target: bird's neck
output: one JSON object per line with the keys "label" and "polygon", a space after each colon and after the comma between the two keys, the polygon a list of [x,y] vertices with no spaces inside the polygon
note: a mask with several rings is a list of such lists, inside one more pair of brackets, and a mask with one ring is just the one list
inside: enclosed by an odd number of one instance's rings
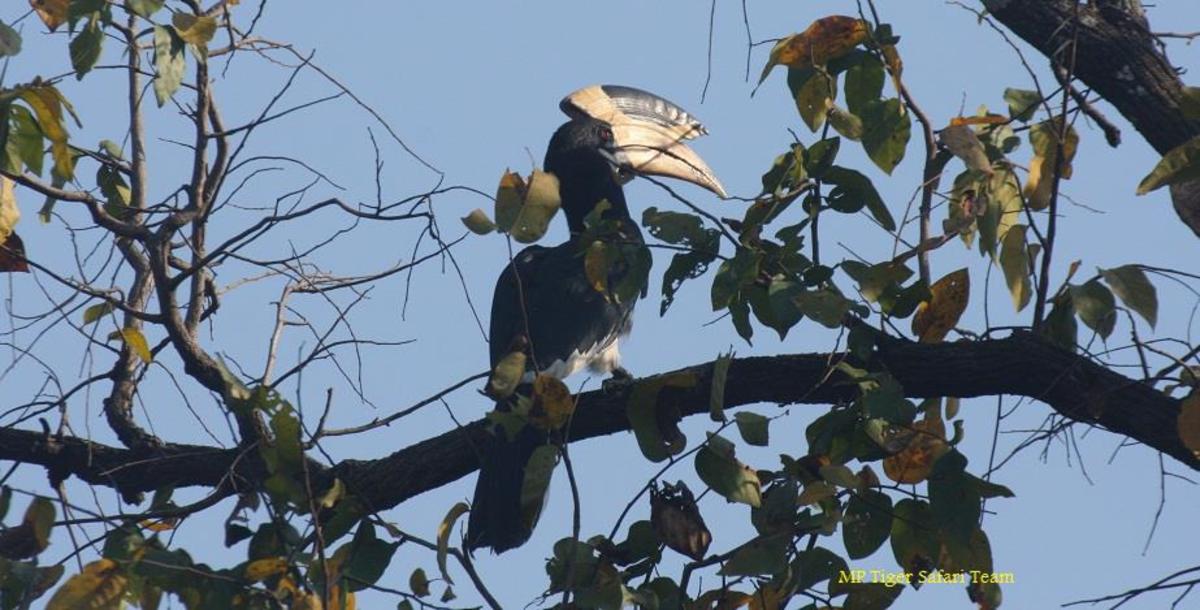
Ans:
{"label": "bird's neck", "polygon": [[612,220],[632,220],[621,185],[615,179],[609,178],[587,184],[572,181],[560,184],[560,193],[562,201],[562,207],[566,215],[569,229],[572,235],[581,234],[585,229],[585,219],[601,201],[608,201],[608,208],[601,213],[601,219]]}

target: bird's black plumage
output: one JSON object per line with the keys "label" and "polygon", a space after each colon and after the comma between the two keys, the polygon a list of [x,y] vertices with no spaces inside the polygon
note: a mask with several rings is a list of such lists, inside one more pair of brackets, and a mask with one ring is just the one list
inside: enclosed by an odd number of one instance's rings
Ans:
{"label": "bird's black plumage", "polygon": [[[545,170],[557,178],[561,205],[570,230],[570,239],[554,247],[531,246],[520,251],[498,277],[491,310],[490,359],[493,367],[515,350],[526,354],[526,378],[514,395],[497,403],[497,411],[509,411],[525,396],[536,373],[547,373],[561,379],[585,366],[602,373],[618,370],[617,339],[630,331],[633,307],[645,276],[632,261],[641,259],[643,273],[649,265],[640,230],[631,217],[621,185],[634,174],[651,174],[689,181],[724,198],[726,192],[703,160],[682,142],[706,133],[702,125],[675,104],[648,92],[628,87],[606,85],[586,87],[567,96],[559,106],[572,119],[556,130],[546,151]],[[489,547],[498,553],[526,542],[539,516],[542,498],[526,490],[526,472],[538,448],[548,444],[551,434],[526,422],[516,433],[497,424],[485,448],[467,527],[467,549]],[[606,286],[596,287],[585,269],[586,252],[601,240],[607,266]],[[540,457],[534,461],[540,468],[553,467]],[[626,258],[630,249],[637,251],[633,258]],[[608,259],[609,247],[618,256]]]}
{"label": "bird's black plumage", "polygon": [[[605,373],[615,365],[615,342],[630,329],[634,300],[618,301],[592,287],[584,268],[584,220],[601,200],[609,204],[599,217],[611,222],[615,230],[605,238],[631,243],[642,243],[641,231],[631,219],[612,158],[612,136],[607,123],[588,118],[576,118],[560,127],[551,140],[544,167],[558,178],[562,208],[571,231],[571,239],[555,247],[531,246],[520,251],[499,277],[494,294],[489,335],[491,363],[493,367],[518,344],[527,351],[527,368],[563,378],[588,364]],[[498,434],[486,449],[468,525],[468,543],[471,548],[492,547],[497,553],[521,544],[530,536],[532,526],[520,499],[525,466],[536,447],[547,442],[546,434],[526,425],[513,440]],[[622,281],[624,270],[618,266],[609,272],[609,286]]]}

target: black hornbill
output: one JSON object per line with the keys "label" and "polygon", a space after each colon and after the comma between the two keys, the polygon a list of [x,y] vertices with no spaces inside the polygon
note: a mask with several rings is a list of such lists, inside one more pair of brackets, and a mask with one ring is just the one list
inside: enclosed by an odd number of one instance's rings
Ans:
{"label": "black hornbill", "polygon": [[[492,367],[513,351],[522,350],[526,356],[525,383],[515,396],[528,395],[529,383],[539,371],[562,379],[586,366],[595,372],[620,374],[617,339],[629,332],[635,298],[621,300],[596,290],[585,272],[584,252],[596,238],[640,245],[643,237],[627,206],[621,185],[638,173],[683,179],[725,197],[725,192],[706,164],[683,141],[706,133],[703,126],[675,104],[653,94],[629,87],[607,85],[586,87],[564,98],[559,107],[571,118],[553,133],[544,161],[545,171],[557,177],[561,204],[572,237],[555,247],[529,246],[518,253],[499,277],[494,293],[489,338]],[[468,524],[467,548],[491,547],[497,554],[527,541],[539,516],[543,497],[522,498],[526,469],[535,450],[550,441],[547,432],[527,423],[514,434],[497,425],[488,447],[483,448],[482,463]],[[602,200],[608,203],[596,216],[611,229],[600,237],[585,234],[585,221]],[[619,264],[608,268],[608,286],[618,285],[628,269]],[[512,411],[514,402],[510,399],[497,402],[497,411]]]}

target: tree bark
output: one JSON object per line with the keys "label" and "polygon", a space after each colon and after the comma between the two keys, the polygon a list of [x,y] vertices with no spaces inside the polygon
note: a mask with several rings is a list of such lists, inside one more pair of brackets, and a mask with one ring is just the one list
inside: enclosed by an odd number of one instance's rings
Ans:
{"label": "tree bark", "polygon": [[[1159,154],[1163,154],[1200,135],[1200,120],[1186,118],[1182,110],[1185,89],[1177,71],[1161,51],[1138,2],[1119,0],[1093,0],[1085,5],[1072,0],[981,0],[984,6],[994,18],[1054,62],[1073,39],[1077,40],[1073,74],[1119,111]],[[1181,220],[1200,237],[1200,184],[1193,183],[1190,187],[1171,189],[1173,204]]]}
{"label": "tree bark", "polygon": [[[892,373],[911,398],[954,396],[963,398],[1007,394],[1024,396],[1046,403],[1064,417],[1124,435],[1167,454],[1192,470],[1200,470],[1200,459],[1183,445],[1176,430],[1180,403],[1141,382],[1119,374],[1081,356],[1061,350],[1028,333],[1019,332],[1005,339],[927,345],[882,336],[872,365]],[[0,429],[0,459],[45,466],[54,480],[76,475],[88,483],[116,488],[128,497],[168,485],[213,487],[232,482],[238,487],[264,479],[261,463],[243,450],[168,443],[157,452],[109,447],[76,438],[58,438],[34,431]],[[383,510],[472,473],[479,465],[476,448],[486,436],[484,421],[479,420],[373,460],[345,460],[328,469],[310,461],[310,472],[321,488],[338,476],[369,510]],[[840,374],[829,375],[829,367],[841,354],[798,354],[733,359],[727,373],[725,408],[761,403],[794,404],[827,404],[854,399],[854,389]],[[625,394],[594,391],[581,394],[570,435],[573,442],[629,430]],[[692,372],[700,382],[680,396],[684,417],[708,412],[712,362],[664,374]]]}

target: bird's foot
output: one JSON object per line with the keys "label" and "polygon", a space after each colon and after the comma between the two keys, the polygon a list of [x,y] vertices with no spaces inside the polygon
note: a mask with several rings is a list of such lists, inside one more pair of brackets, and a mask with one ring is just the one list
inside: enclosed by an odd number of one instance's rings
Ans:
{"label": "bird's foot", "polygon": [[616,367],[611,372],[611,377],[602,382],[602,391],[608,394],[617,394],[622,393],[632,386],[634,382],[634,378],[627,370],[622,367]]}

